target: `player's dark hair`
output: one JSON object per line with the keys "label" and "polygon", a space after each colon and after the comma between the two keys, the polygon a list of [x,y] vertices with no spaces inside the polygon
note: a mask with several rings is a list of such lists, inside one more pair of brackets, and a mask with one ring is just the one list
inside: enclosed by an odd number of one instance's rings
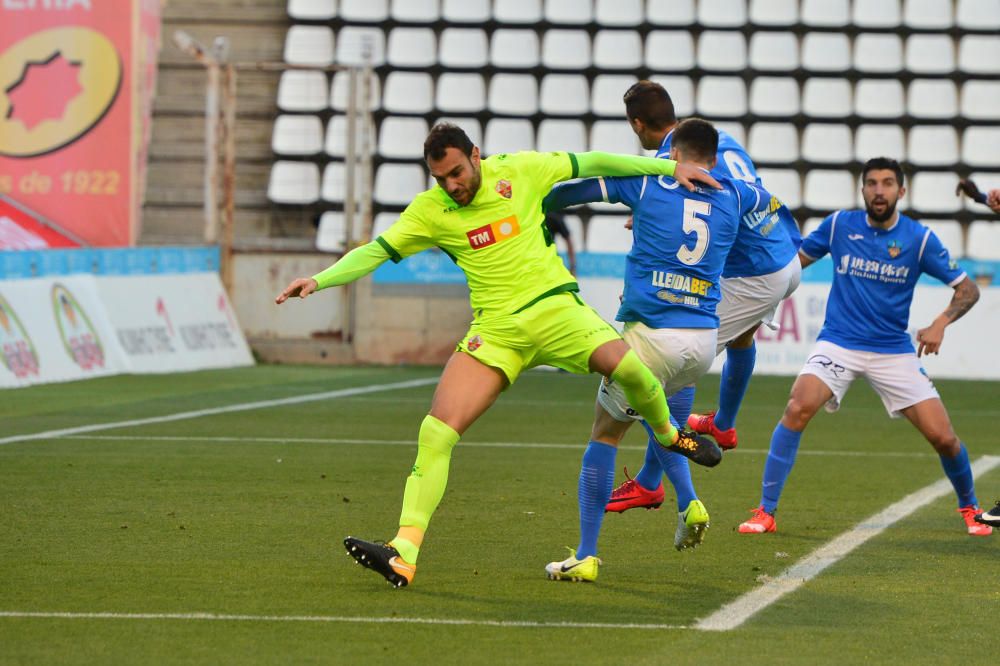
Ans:
{"label": "player's dark hair", "polygon": [[668,93],[662,85],[648,80],[640,80],[631,86],[626,92],[623,97],[628,118],[641,120],[644,124],[654,130],[662,130],[677,122],[674,106]]}
{"label": "player's dark hair", "polygon": [[450,123],[437,123],[430,131],[424,143],[424,159],[440,160],[444,157],[447,148],[452,147],[461,150],[467,157],[471,156],[474,145],[466,133],[459,127]]}
{"label": "player's dark hair", "polygon": [[869,172],[873,170],[880,170],[885,169],[894,171],[899,186],[903,188],[904,182],[904,172],[898,161],[890,158],[883,157],[871,158],[864,164],[861,177],[862,184],[863,184]]}
{"label": "player's dark hair", "polygon": [[679,123],[672,134],[671,145],[683,153],[687,158],[705,162],[709,162],[715,158],[718,148],[719,139],[718,130],[709,122],[699,118],[689,118]]}

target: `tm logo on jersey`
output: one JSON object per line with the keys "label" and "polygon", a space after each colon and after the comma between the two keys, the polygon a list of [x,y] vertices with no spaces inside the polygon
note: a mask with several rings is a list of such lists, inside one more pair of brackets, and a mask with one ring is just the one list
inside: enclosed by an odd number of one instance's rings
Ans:
{"label": "tm logo on jersey", "polygon": [[848,274],[855,277],[895,284],[904,284],[909,275],[910,266],[896,266],[892,264],[846,254],[841,256],[840,264],[835,268],[838,274]]}
{"label": "tm logo on jersey", "polygon": [[466,232],[472,250],[478,250],[512,238],[520,234],[520,227],[516,216],[510,216],[470,231]]}

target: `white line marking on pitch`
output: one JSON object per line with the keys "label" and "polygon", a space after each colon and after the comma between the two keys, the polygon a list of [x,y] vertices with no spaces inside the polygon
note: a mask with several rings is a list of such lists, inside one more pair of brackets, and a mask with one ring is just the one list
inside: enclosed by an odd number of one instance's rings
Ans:
{"label": "white line marking on pitch", "polygon": [[0,438],[0,445],[35,440],[53,439],[70,435],[128,427],[170,422],[213,415],[298,404],[384,391],[418,387],[436,383],[439,377],[433,377],[386,384],[380,384],[348,388],[276,399],[237,404],[124,421],[94,424],[35,433],[17,435]]}
{"label": "white line marking on pitch", "polygon": [[455,625],[525,628],[562,629],[592,628],[597,629],[642,629],[646,630],[687,629],[684,625],[655,624],[580,622],[546,622],[503,620],[402,617],[322,616],[282,616],[194,613],[140,613],[0,611],[0,618],[85,619],[224,621],[247,622],[308,622],[331,623],[396,624]]}
{"label": "white line marking on pitch", "polygon": [[[863,521],[853,528],[812,552],[794,565],[766,583],[740,597],[692,626],[696,629],[714,631],[727,631],[737,628],[753,616],[785,595],[794,591],[863,544],[897,522],[907,517],[921,508],[954,491],[950,481],[945,478],[919,490]],[[974,478],[1000,466],[1000,456],[982,456],[972,466]]]}

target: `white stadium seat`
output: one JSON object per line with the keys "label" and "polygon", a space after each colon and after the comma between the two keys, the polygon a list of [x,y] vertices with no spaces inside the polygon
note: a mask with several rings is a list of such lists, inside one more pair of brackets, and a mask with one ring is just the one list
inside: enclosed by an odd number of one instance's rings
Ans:
{"label": "white stadium seat", "polygon": [[819,118],[839,118],[849,116],[853,109],[853,101],[852,88],[850,80],[814,77],[806,80],[802,95],[802,111],[809,116]]}
{"label": "white stadium seat", "polygon": [[532,25],[542,21],[542,0],[505,0],[494,3],[493,14],[494,19],[503,24],[523,24]]}
{"label": "white stadium seat", "polygon": [[970,119],[1000,120],[1000,81],[970,80],[963,83],[961,97],[961,114]]}
{"label": "white stadium seat", "polygon": [[951,126],[935,125],[933,126],[916,126],[909,129],[907,154],[910,162],[918,166],[937,165],[943,166],[957,163],[959,159],[959,147],[957,131]]}
{"label": "white stadium seat", "polygon": [[648,0],[646,20],[653,25],[660,26],[687,26],[695,23],[695,0]]}
{"label": "white stadium seat", "polygon": [[[339,71],[334,74],[330,89],[330,99],[329,103],[331,108],[338,111],[345,111],[348,105],[349,85],[349,71]],[[374,110],[381,106],[381,88],[378,76],[373,72],[369,79],[369,109]],[[358,77],[356,92],[356,98],[360,109],[362,105],[363,93],[363,77]]]}
{"label": "white stadium seat", "polygon": [[386,59],[389,64],[395,67],[415,67],[419,68],[433,66],[437,61],[437,39],[432,29],[421,27],[399,27],[392,30],[389,34]]}
{"label": "white stadium seat", "polygon": [[797,171],[790,169],[778,169],[760,168],[758,174],[764,188],[772,194],[776,196],[789,208],[799,208],[802,204],[802,198],[800,177]]}
{"label": "white stadium seat", "polygon": [[428,189],[426,176],[422,167],[415,165],[406,165],[386,163],[379,166],[375,177],[374,190],[374,198],[379,204],[398,205],[403,206],[408,205],[414,196],[427,189]]}
{"label": "white stadium seat", "polygon": [[753,79],[750,91],[750,109],[752,113],[764,116],[778,116],[785,117],[798,114],[800,110],[800,93],[798,81],[790,77],[781,77],[759,76]]}
{"label": "white stadium seat", "polygon": [[577,0],[545,0],[544,7],[544,20],[557,24],[585,25],[593,21],[592,2],[581,3]]}
{"label": "white stadium seat", "polygon": [[703,25],[713,27],[724,27],[735,28],[742,27],[747,21],[746,0],[700,0],[698,4],[698,21]]}
{"label": "white stadium seat", "polygon": [[851,68],[851,58],[850,45],[847,35],[840,33],[810,32],[805,35],[802,42],[802,65],[805,70],[827,72],[839,72]]}
{"label": "white stadium seat", "polygon": [[389,13],[388,0],[339,0],[340,4],[340,17],[349,22],[379,22],[387,19]]}
{"label": "white stadium seat", "polygon": [[[329,156],[342,158],[346,156],[346,116],[342,115],[334,115],[329,119],[326,129],[324,145],[324,152]],[[370,145],[370,152],[374,154],[374,145]],[[374,139],[372,139],[370,144],[374,144]]]}
{"label": "white stadium seat", "polygon": [[269,200],[277,204],[298,205],[304,205],[314,203],[319,199],[320,181],[318,166],[312,163],[287,161],[276,161],[271,168],[267,195]]}
{"label": "white stadium seat", "polygon": [[728,71],[739,71],[747,67],[747,51],[746,42],[742,34],[735,31],[708,30],[702,33],[698,39],[697,58],[698,67],[708,70]]}
{"label": "white stadium seat", "polygon": [[538,88],[536,79],[532,75],[522,74],[496,74],[490,79],[487,108],[494,113],[523,116],[535,114],[538,110]]}
{"label": "white stadium seat", "polygon": [[499,29],[493,32],[490,49],[489,59],[491,64],[497,67],[507,69],[524,69],[533,68],[539,65],[540,59],[538,35],[535,31],[526,29]]}
{"label": "white stadium seat", "polygon": [[641,36],[638,32],[631,30],[608,30],[599,30],[594,38],[593,49],[594,65],[601,69],[618,70],[631,70],[642,66],[643,59],[643,52]]}
{"label": "white stadium seat", "polygon": [[851,161],[854,155],[853,137],[850,127],[846,125],[825,123],[809,123],[803,132],[802,145],[802,157],[812,162],[829,163],[843,163]]}
{"label": "white stadium seat", "polygon": [[375,216],[372,233],[372,237],[375,238],[384,233],[399,219],[399,213],[384,212]]}
{"label": "white stadium seat", "polygon": [[856,0],[853,4],[853,24],[863,28],[894,28],[899,26],[901,22],[900,5],[900,0]]}
{"label": "white stadium seat", "polygon": [[406,117],[390,117],[383,119],[379,133],[378,144],[378,153],[385,157],[403,159],[423,159],[423,142],[429,130],[427,121],[422,118]]}
{"label": "white stadium seat", "polygon": [[442,17],[446,22],[480,24],[487,22],[491,19],[491,0],[442,0]]}
{"label": "white stadium seat", "polygon": [[963,135],[962,146],[962,161],[974,166],[996,166],[1000,155],[1000,126],[973,126],[966,129]]}
{"label": "white stadium seat", "polygon": [[953,173],[926,172],[919,172],[912,178],[910,188],[909,197],[912,207],[921,213],[950,213],[958,211],[960,207],[960,200],[956,197],[955,190],[957,178]]}
{"label": "white stadium seat", "polygon": [[891,118],[903,115],[905,106],[904,102],[903,87],[901,82],[895,79],[864,79],[857,82],[855,97],[855,112],[862,117],[871,118]]}
{"label": "white stadium seat", "polygon": [[627,215],[595,215],[590,220],[587,227],[586,240],[586,251],[596,253],[627,254],[632,246],[632,233],[624,228],[624,224],[627,219]]}
{"label": "white stadium seat", "polygon": [[637,138],[625,121],[621,120],[601,120],[593,123],[590,130],[589,150],[628,154],[639,154],[641,147]]}
{"label": "white stadium seat", "polygon": [[733,121],[715,121],[714,124],[718,131],[728,133],[739,145],[746,145],[746,132],[745,128],[741,122],[735,120]]}
{"label": "white stadium seat", "polygon": [[941,2],[941,0],[904,0],[904,6],[903,23],[907,26],[915,28],[945,30],[953,26],[953,7],[951,2]]}
{"label": "white stadium seat", "polygon": [[855,133],[855,159],[863,162],[875,157],[886,157],[901,161],[906,159],[903,128],[894,124],[863,124],[858,127]]}
{"label": "white stadium seat", "polygon": [[277,94],[277,105],[281,110],[302,112],[317,111],[327,108],[328,84],[327,77],[323,72],[315,71],[290,70],[282,72],[279,82]]}
{"label": "white stadium seat", "polygon": [[965,256],[965,252],[962,229],[960,223],[953,220],[927,220],[921,222],[936,235],[943,245],[949,252],[952,258],[960,258]]}
{"label": "white stadium seat", "polygon": [[961,28],[980,31],[993,31],[1000,30],[1000,0],[958,0],[956,15],[956,23]]}
{"label": "white stadium seat", "polygon": [[856,181],[849,171],[815,169],[806,173],[803,198],[805,205],[810,208],[827,211],[850,208],[855,200]]}
{"label": "white stadium seat", "polygon": [[855,68],[861,72],[888,73],[899,72],[903,67],[903,53],[902,42],[899,36],[891,34],[863,33],[855,39],[853,60]]}
{"label": "white stadium seat", "polygon": [[591,40],[587,32],[580,30],[551,29],[546,31],[543,37],[542,50],[542,63],[545,67],[553,69],[578,71],[590,67],[593,63],[591,55]]}
{"label": "white stadium seat", "polygon": [[389,73],[386,79],[383,105],[386,110],[395,113],[428,113],[433,107],[434,102],[433,87],[433,82],[429,74],[422,72],[414,72],[394,71]]}
{"label": "white stadium seat", "polygon": [[848,0],[802,0],[801,11],[801,19],[804,24],[812,26],[835,27],[846,26],[850,21]]}
{"label": "white stadium seat", "polygon": [[749,153],[756,160],[764,162],[792,162],[799,158],[799,149],[798,132],[794,124],[786,123],[758,122],[751,127],[747,147]]}
{"label": "white stadium seat", "polygon": [[315,244],[317,250],[324,252],[340,253],[345,250],[346,232],[346,226],[343,212],[325,211],[320,217],[316,235]]}
{"label": "white stadium seat", "polygon": [[318,116],[306,115],[280,115],[276,118],[273,130],[271,147],[273,152],[280,155],[291,155],[302,156],[317,155],[323,148],[323,129],[321,120]]}
{"label": "white stadium seat", "polygon": [[[326,166],[323,172],[323,176],[321,190],[321,196],[324,201],[334,203],[343,203],[346,198],[346,171],[345,164],[341,162],[330,162]],[[360,185],[361,183],[360,172],[355,172],[354,194],[355,198],[360,196]]]}
{"label": "white stadium seat", "polygon": [[288,0],[287,7],[287,12],[289,17],[297,21],[319,21],[333,19],[336,15],[337,5],[336,0]]}
{"label": "white stadium seat", "polygon": [[956,87],[953,81],[942,79],[916,79],[910,82],[908,91],[907,112],[918,118],[946,119],[958,114],[958,96]]}
{"label": "white stadium seat", "polygon": [[964,72],[978,74],[1000,75],[1000,35],[993,34],[991,35],[967,35],[961,38],[959,45],[959,69]]}
{"label": "white stadium seat", "polygon": [[579,120],[562,120],[546,119],[541,122],[538,129],[536,144],[536,150],[543,152],[561,151],[572,152],[585,152],[587,148],[586,130],[583,122]]}
{"label": "white stadium seat", "polygon": [[302,65],[321,66],[332,64],[334,60],[334,35],[330,28],[322,26],[292,25],[286,35],[283,56],[284,61],[290,64]]}
{"label": "white stadium seat", "polygon": [[695,90],[693,80],[687,76],[653,75],[651,80],[663,86],[671,97],[677,116],[682,117],[688,116],[694,113]]}
{"label": "white stadium seat", "polygon": [[485,31],[480,29],[466,28],[447,28],[441,33],[439,48],[439,59],[441,64],[448,68],[480,68],[488,64],[488,43]]}
{"label": "white stadium seat", "polygon": [[950,36],[942,34],[916,34],[908,37],[906,44],[906,54],[905,61],[906,69],[919,74],[948,74],[955,70],[955,49],[953,40]]}
{"label": "white stadium seat", "polygon": [[799,39],[791,32],[756,32],[751,36],[749,51],[749,65],[753,70],[772,71],[790,71],[799,68]]}
{"label": "white stadium seat", "polygon": [[585,76],[572,74],[548,74],[542,79],[540,94],[540,110],[544,113],[550,115],[569,115],[576,116],[587,113],[590,109],[589,102],[589,85]]}
{"label": "white stadium seat", "polygon": [[[610,27],[627,27],[636,26],[642,23],[644,18],[644,0],[596,0],[595,19],[598,25]],[[501,0],[500,5],[506,0]]]}
{"label": "white stadium seat", "polygon": [[792,26],[798,21],[798,0],[750,0],[749,21],[754,24],[766,26]]}
{"label": "white stadium seat", "polygon": [[482,75],[475,73],[461,73],[447,72],[440,75],[437,82],[435,106],[440,110],[451,113],[474,113],[482,111],[486,106],[486,86]]}
{"label": "white stadium seat", "polygon": [[500,153],[510,153],[534,149],[535,144],[534,129],[530,121],[522,119],[493,118],[487,122],[484,136],[483,149],[488,156]]}
{"label": "white stadium seat", "polygon": [[687,71],[695,67],[695,58],[694,41],[689,31],[671,30],[654,30],[647,35],[645,45],[645,65],[655,71]]}
{"label": "white stadium seat", "polygon": [[804,239],[818,229],[824,218],[820,217],[809,217],[801,227],[801,235]]}
{"label": "white stadium seat", "polygon": [[695,106],[698,114],[710,117],[735,117],[744,115],[747,110],[747,92],[743,81],[740,77],[706,76],[699,81]]}
{"label": "white stadium seat", "polygon": [[352,66],[361,66],[365,64],[366,54],[374,68],[385,64],[385,34],[379,27],[345,26],[340,31],[337,36],[336,60],[338,64]]}
{"label": "white stadium seat", "polygon": [[432,23],[436,21],[440,18],[439,6],[439,0],[392,0],[391,9],[391,15],[394,20],[402,22],[413,23]]}
{"label": "white stadium seat", "polygon": [[433,125],[438,123],[447,122],[456,125],[465,131],[474,145],[482,147],[483,141],[483,136],[482,125],[478,119],[470,117],[447,116],[443,116],[434,120]]}
{"label": "white stadium seat", "polygon": [[992,221],[986,220],[978,220],[971,223],[968,232],[967,245],[968,249],[967,256],[973,259],[992,261],[1000,261],[1000,225]]}
{"label": "white stadium seat", "polygon": [[625,110],[623,96],[630,86],[637,82],[635,76],[629,75],[618,75],[604,74],[595,77],[591,91],[591,111],[600,116],[609,116],[624,119]]}

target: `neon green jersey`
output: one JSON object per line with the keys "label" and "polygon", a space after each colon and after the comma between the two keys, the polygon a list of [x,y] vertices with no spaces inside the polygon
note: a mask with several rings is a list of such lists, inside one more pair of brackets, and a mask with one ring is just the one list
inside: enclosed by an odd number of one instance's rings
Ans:
{"label": "neon green jersey", "polygon": [[470,291],[470,302],[476,317],[514,313],[549,293],[578,290],[575,280],[558,255],[555,246],[545,228],[541,202],[555,183],[575,177],[574,156],[565,152],[542,153],[520,152],[492,156],[481,161],[481,186],[469,205],[460,208],[439,185],[419,194],[403,212],[398,220],[376,240],[388,253],[394,262],[435,246],[448,253],[466,275]]}

